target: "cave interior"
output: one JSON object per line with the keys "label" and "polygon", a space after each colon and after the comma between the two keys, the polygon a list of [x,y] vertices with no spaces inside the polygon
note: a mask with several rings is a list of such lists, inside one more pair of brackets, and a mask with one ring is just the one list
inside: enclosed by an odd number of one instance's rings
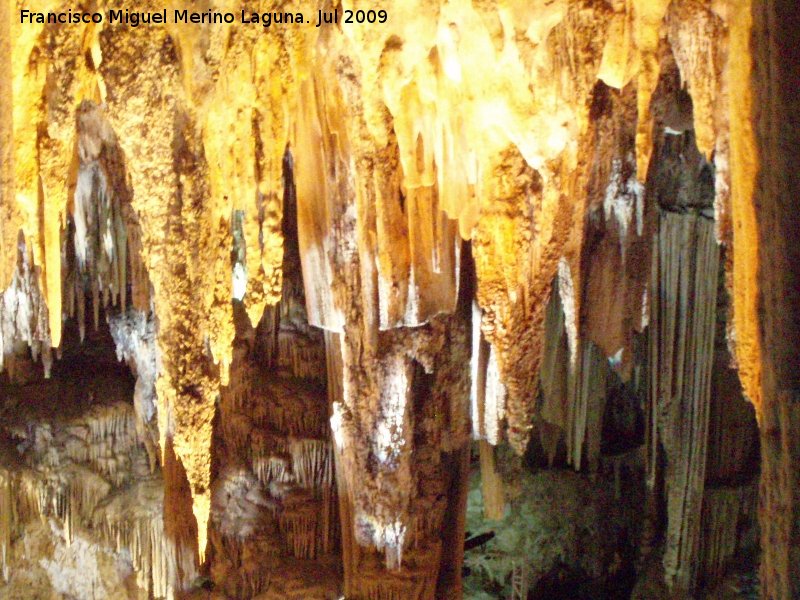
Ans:
{"label": "cave interior", "polygon": [[[800,11],[793,0],[448,0],[205,2],[204,13],[243,15],[240,23],[147,22],[134,25],[109,18],[109,9],[156,13],[166,9],[154,0],[86,1],[70,10],[104,15],[100,22],[20,23],[21,3],[2,2],[0,12],[0,599],[273,600],[712,600],[800,598],[800,130]],[[316,28],[294,20],[320,11],[342,17]],[[30,0],[28,9],[45,13],[67,10],[56,0]],[[174,7],[201,11],[200,3],[179,1]],[[343,22],[348,10],[365,22]]]}

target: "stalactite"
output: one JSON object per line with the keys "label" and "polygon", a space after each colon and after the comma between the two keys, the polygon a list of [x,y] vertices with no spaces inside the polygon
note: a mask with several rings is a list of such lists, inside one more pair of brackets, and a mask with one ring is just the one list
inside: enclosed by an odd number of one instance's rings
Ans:
{"label": "stalactite", "polygon": [[726,56],[725,46],[717,41],[723,39],[722,30],[724,23],[720,15],[715,13],[712,7],[693,0],[682,0],[671,4],[666,19],[668,30],[668,37],[681,73],[681,78],[692,98],[694,125],[699,152],[710,158],[716,146],[719,127],[718,98],[722,84],[721,79]]}
{"label": "stalactite", "polygon": [[281,359],[280,366],[285,369],[294,377],[312,379],[321,379],[323,374],[320,367],[325,361],[319,349],[320,345],[315,342],[308,343],[302,337],[291,331],[281,331],[278,335],[278,353]]}
{"label": "stalactite", "polygon": [[540,436],[549,458],[552,463],[558,441],[563,437],[566,443],[568,463],[580,470],[586,457],[589,471],[597,471],[600,459],[600,441],[603,424],[602,420],[607,390],[606,380],[609,367],[605,356],[601,349],[590,341],[573,342],[577,347],[577,360],[571,361],[570,345],[560,288],[560,282],[556,281],[546,310],[544,347],[540,373],[540,383],[543,399],[540,411]]}
{"label": "stalactite", "polygon": [[4,468],[0,468],[0,574],[2,574],[3,581],[8,581],[9,575],[8,560],[11,550],[12,533],[14,522],[14,503],[16,499],[16,490],[12,489],[11,472]]}
{"label": "stalactite", "polygon": [[659,44],[661,23],[670,4],[669,0],[633,0],[633,21],[632,34],[638,53],[639,67],[636,75],[637,91],[637,106],[638,116],[635,142],[637,173],[644,178],[649,166],[653,137],[653,126],[650,109],[652,95],[656,88],[660,70],[657,55]]}
{"label": "stalactite", "polygon": [[[649,359],[650,385],[651,453],[656,442],[664,446],[667,462],[666,473],[668,525],[666,547],[663,561],[667,583],[675,589],[689,590],[694,584],[706,464],[706,455],[716,313],[719,255],[713,221],[701,215],[664,212],[661,216],[653,268]],[[651,455],[649,469],[651,483],[656,466]]]}
{"label": "stalactite", "polygon": [[272,481],[283,482],[291,481],[292,477],[288,459],[283,457],[270,456],[266,457],[254,457],[253,462],[253,470],[261,483],[266,486]]}
{"label": "stalactite", "polygon": [[315,440],[291,439],[290,444],[290,450],[292,458],[292,468],[297,481],[302,487],[314,489],[323,489],[332,485],[332,458],[330,452],[330,444],[326,441]]}
{"label": "stalactite", "polygon": [[578,471],[582,468],[584,454],[590,471],[597,471],[600,459],[600,447],[607,390],[606,380],[609,368],[607,359],[599,348],[591,342],[584,342],[579,353],[579,357],[573,377],[570,383],[570,397],[568,409],[567,448],[568,460]]}
{"label": "stalactite", "polygon": [[323,389],[312,380],[299,381],[290,379],[282,379],[275,381],[267,381],[263,375],[254,375],[254,388],[250,393],[252,397],[250,415],[258,425],[272,431],[279,431],[292,436],[303,437],[307,436],[322,437],[325,433],[325,413],[318,400],[323,394]]}
{"label": "stalactite", "polygon": [[726,69],[728,104],[721,109],[727,114],[730,132],[730,187],[731,237],[732,247],[729,282],[733,301],[732,337],[735,341],[735,357],[744,392],[759,413],[761,402],[761,344],[758,332],[758,286],[756,282],[758,237],[754,194],[760,159],[756,148],[755,127],[751,117],[753,110],[751,35],[753,17],[752,0],[742,0],[729,10],[729,54]]}
{"label": "stalactite", "polygon": [[506,505],[503,481],[496,469],[493,447],[486,442],[480,441],[480,448],[481,483],[483,492],[484,512],[487,519],[492,520],[498,520],[504,518]]}
{"label": "stalactite", "polygon": [[497,445],[501,440],[501,429],[505,413],[506,390],[500,378],[498,370],[496,354],[491,345],[487,343],[480,329],[481,311],[475,303],[472,312],[472,335],[471,374],[471,414],[473,437],[477,439],[484,439],[493,445]]}
{"label": "stalactite", "polygon": [[316,503],[309,503],[307,498],[300,497],[283,502],[283,510],[279,516],[279,523],[294,556],[301,559],[315,559],[318,553],[318,545],[320,538],[317,533],[319,512]]}
{"label": "stalactite", "polygon": [[90,436],[88,440],[88,460],[91,465],[118,485],[128,476],[129,471],[125,466],[126,454],[132,450],[139,442],[136,431],[135,416],[130,404],[122,402],[115,405],[93,408],[86,417],[89,426]]}

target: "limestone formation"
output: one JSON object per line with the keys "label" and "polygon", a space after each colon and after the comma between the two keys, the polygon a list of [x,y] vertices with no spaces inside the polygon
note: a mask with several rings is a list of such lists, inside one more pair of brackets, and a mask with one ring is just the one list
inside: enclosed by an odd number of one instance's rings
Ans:
{"label": "limestone formation", "polygon": [[759,545],[762,598],[793,598],[800,580],[797,429],[797,218],[790,200],[797,190],[797,10],[789,0],[392,0],[172,3],[92,0],[78,7],[36,0],[0,8],[0,597],[403,599],[613,597],[694,597],[724,586],[736,561],[755,571]]}

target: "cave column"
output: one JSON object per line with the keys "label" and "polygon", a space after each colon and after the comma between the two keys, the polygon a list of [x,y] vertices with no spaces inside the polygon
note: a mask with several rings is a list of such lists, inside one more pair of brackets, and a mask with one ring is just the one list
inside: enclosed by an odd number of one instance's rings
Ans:
{"label": "cave column", "polygon": [[800,598],[800,317],[800,217],[797,202],[800,193],[800,95],[800,18],[795,0],[756,0],[753,4],[753,111],[757,151],[761,166],[754,195],[759,241],[758,247],[759,331],[762,349],[762,365],[760,422],[762,451],[761,518],[763,556],[761,570],[762,598]]}

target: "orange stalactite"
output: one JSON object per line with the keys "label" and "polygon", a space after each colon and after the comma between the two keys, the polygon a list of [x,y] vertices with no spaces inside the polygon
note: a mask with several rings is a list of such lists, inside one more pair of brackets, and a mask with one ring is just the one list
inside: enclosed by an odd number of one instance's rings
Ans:
{"label": "orange stalactite", "polygon": [[739,374],[745,393],[756,408],[756,416],[760,416],[761,400],[761,352],[758,328],[758,285],[757,281],[759,244],[754,197],[755,181],[759,167],[752,118],[752,90],[751,85],[752,59],[750,38],[752,26],[751,4],[749,0],[731,1],[729,64],[728,69],[730,112],[731,211],[733,228],[733,310],[736,352]]}

